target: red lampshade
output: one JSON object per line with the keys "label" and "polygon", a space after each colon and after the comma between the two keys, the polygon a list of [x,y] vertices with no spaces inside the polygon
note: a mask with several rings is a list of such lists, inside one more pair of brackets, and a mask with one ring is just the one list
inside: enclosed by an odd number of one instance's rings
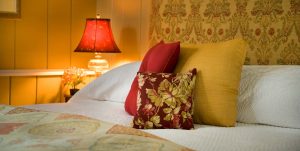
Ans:
{"label": "red lampshade", "polygon": [[110,19],[109,19],[88,18],[87,20],[86,18],[86,25],[84,33],[79,44],[75,50],[75,52],[88,52],[107,53],[119,53],[121,52],[117,46],[114,40],[110,24]]}

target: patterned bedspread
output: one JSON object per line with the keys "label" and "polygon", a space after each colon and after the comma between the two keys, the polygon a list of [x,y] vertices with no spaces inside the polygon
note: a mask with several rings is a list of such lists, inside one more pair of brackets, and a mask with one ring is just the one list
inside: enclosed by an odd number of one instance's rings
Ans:
{"label": "patterned bedspread", "polygon": [[138,130],[93,119],[85,116],[72,114],[59,113],[42,111],[10,106],[0,105],[0,151],[18,151],[23,150],[38,151],[42,150],[43,151],[53,150],[57,151],[66,150],[74,150],[78,151],[85,150],[97,151],[118,150],[134,150],[153,151],[157,150],[162,151],[175,151],[177,150],[186,151],[191,150],[189,149],[145,132]]}

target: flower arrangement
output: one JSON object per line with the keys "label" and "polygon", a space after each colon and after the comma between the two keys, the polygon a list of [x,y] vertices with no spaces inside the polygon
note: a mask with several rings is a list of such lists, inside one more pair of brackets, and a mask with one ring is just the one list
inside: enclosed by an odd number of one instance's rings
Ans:
{"label": "flower arrangement", "polygon": [[82,84],[84,79],[86,75],[86,74],[84,69],[74,67],[70,67],[70,68],[64,70],[64,73],[62,77],[62,81],[64,85],[67,85],[71,87],[71,89],[76,89],[76,86],[80,84],[81,82]]}

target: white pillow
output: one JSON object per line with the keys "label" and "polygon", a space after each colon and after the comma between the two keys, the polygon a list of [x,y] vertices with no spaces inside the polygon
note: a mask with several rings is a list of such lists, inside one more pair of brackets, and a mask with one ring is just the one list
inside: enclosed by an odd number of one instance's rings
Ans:
{"label": "white pillow", "polygon": [[248,123],[257,123],[277,126],[293,128],[300,128],[300,66],[289,66],[244,66],[242,76],[240,87],[238,102],[238,121]]}
{"label": "white pillow", "polygon": [[77,101],[82,101],[85,99],[92,99],[104,101],[108,101],[119,102],[124,103],[129,92],[132,82],[135,77],[137,73],[141,63],[139,62],[135,62],[133,63],[129,63],[113,69],[107,72],[87,85],[74,95],[70,100],[70,102]]}

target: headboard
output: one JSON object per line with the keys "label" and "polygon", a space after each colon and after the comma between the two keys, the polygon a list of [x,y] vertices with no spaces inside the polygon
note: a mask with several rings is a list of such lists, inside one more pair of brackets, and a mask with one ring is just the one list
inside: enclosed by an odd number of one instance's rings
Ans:
{"label": "headboard", "polygon": [[168,41],[180,41],[183,43],[201,43],[225,41],[235,38],[242,38],[248,42],[249,46],[246,59],[245,64],[300,64],[300,0],[213,0],[152,0],[150,27],[150,44],[154,44],[162,39]]}

